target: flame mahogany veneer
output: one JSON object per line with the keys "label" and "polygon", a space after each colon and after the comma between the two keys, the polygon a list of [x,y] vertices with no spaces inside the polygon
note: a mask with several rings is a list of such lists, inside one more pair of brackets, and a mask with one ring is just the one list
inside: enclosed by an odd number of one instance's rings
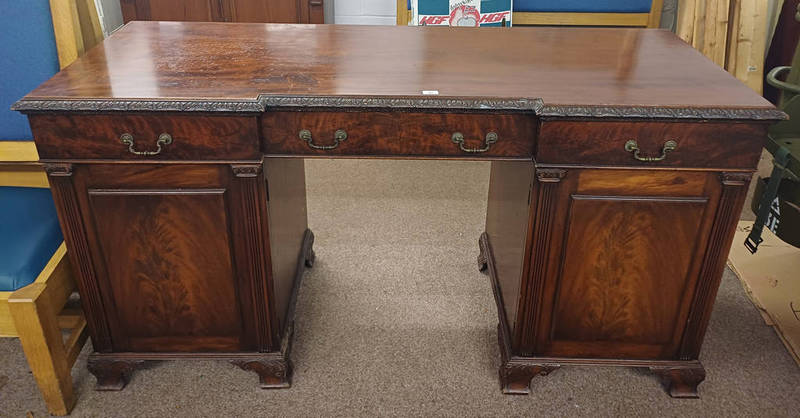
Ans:
{"label": "flame mahogany veneer", "polygon": [[485,233],[479,238],[479,267],[490,275],[497,303],[502,360],[500,379],[504,393],[529,393],[531,379],[566,365],[608,365],[648,367],[665,379],[671,396],[693,397],[706,372],[697,360],[739,213],[769,125],[785,116],[669,32],[637,29],[539,28],[483,29],[133,22],[15,104],[16,109],[28,114],[42,161],[48,173],[95,349],[88,362],[100,389],[120,390],[136,367],[147,360],[223,358],[260,375],[262,387],[288,387],[291,377],[290,353],[295,301],[303,268],[314,265],[313,235],[307,228],[303,158],[356,157],[492,160]]}

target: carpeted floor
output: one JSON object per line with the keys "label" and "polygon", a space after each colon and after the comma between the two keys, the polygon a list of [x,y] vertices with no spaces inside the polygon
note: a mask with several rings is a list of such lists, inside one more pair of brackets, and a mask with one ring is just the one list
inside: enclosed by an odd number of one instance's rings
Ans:
{"label": "carpeted floor", "polygon": [[[797,416],[800,412],[800,370],[745,295],[737,278],[727,271],[718,296],[701,358],[708,372],[699,400],[673,400],[666,395],[656,377],[640,369],[567,367],[534,381],[531,396],[503,396],[496,377],[499,360],[496,335],[497,318],[488,278],[476,270],[477,239],[483,228],[489,167],[486,163],[406,161],[313,160],[307,162],[310,225],[316,235],[316,266],[305,275],[297,309],[296,339],[292,357],[296,367],[292,389],[267,391],[258,389],[256,376],[224,362],[159,362],[137,372],[124,392],[93,392],[94,379],[86,370],[87,346],[72,373],[79,397],[73,416],[538,416],[608,416],[612,415],[663,416]],[[31,410],[36,417],[47,415],[17,339],[0,339],[0,416],[19,417]]]}

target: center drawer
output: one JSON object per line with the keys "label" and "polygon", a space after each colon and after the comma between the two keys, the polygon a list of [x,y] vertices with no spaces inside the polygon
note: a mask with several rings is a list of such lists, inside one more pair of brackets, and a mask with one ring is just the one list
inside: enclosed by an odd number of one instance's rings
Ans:
{"label": "center drawer", "polygon": [[262,129],[265,153],[273,155],[346,156],[412,156],[486,158],[531,158],[535,135],[535,125],[533,116],[521,114],[455,114],[433,113],[347,112],[268,112],[262,116]]}

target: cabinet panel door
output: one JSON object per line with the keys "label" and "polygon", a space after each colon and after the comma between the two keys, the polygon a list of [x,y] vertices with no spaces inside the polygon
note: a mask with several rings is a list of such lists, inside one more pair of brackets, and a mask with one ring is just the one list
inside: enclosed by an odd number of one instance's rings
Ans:
{"label": "cabinet panel door", "polygon": [[224,18],[221,12],[221,5],[220,0],[121,0],[121,5],[123,16],[125,23],[134,20],[165,21],[223,21]]}
{"label": "cabinet panel door", "polygon": [[612,170],[576,170],[568,173],[558,198],[562,213],[560,236],[561,262],[545,288],[544,314],[540,325],[538,354],[554,356],[617,358],[675,358],[685,326],[705,247],[719,195],[719,175],[705,172],[655,172]]}
{"label": "cabinet panel door", "polygon": [[244,222],[236,208],[239,195],[229,166],[127,166],[95,165],[76,168],[76,184],[89,235],[102,298],[109,321],[114,351],[161,352],[215,351],[226,352],[254,349],[250,296],[241,273],[237,271],[236,230],[235,224]]}
{"label": "cabinet panel door", "polygon": [[278,23],[309,23],[307,19],[302,19],[298,7],[299,2],[295,0],[265,1],[264,0],[224,0],[227,13],[228,21],[235,22]]}

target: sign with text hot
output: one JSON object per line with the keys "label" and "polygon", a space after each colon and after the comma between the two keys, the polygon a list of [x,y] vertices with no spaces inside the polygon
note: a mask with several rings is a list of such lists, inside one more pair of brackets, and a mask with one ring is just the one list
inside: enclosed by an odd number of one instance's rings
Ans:
{"label": "sign with text hot", "polygon": [[420,25],[458,26],[468,27],[489,26],[502,26],[505,21],[505,26],[510,26],[512,15],[512,0],[414,0],[411,2],[413,13],[413,24]]}

